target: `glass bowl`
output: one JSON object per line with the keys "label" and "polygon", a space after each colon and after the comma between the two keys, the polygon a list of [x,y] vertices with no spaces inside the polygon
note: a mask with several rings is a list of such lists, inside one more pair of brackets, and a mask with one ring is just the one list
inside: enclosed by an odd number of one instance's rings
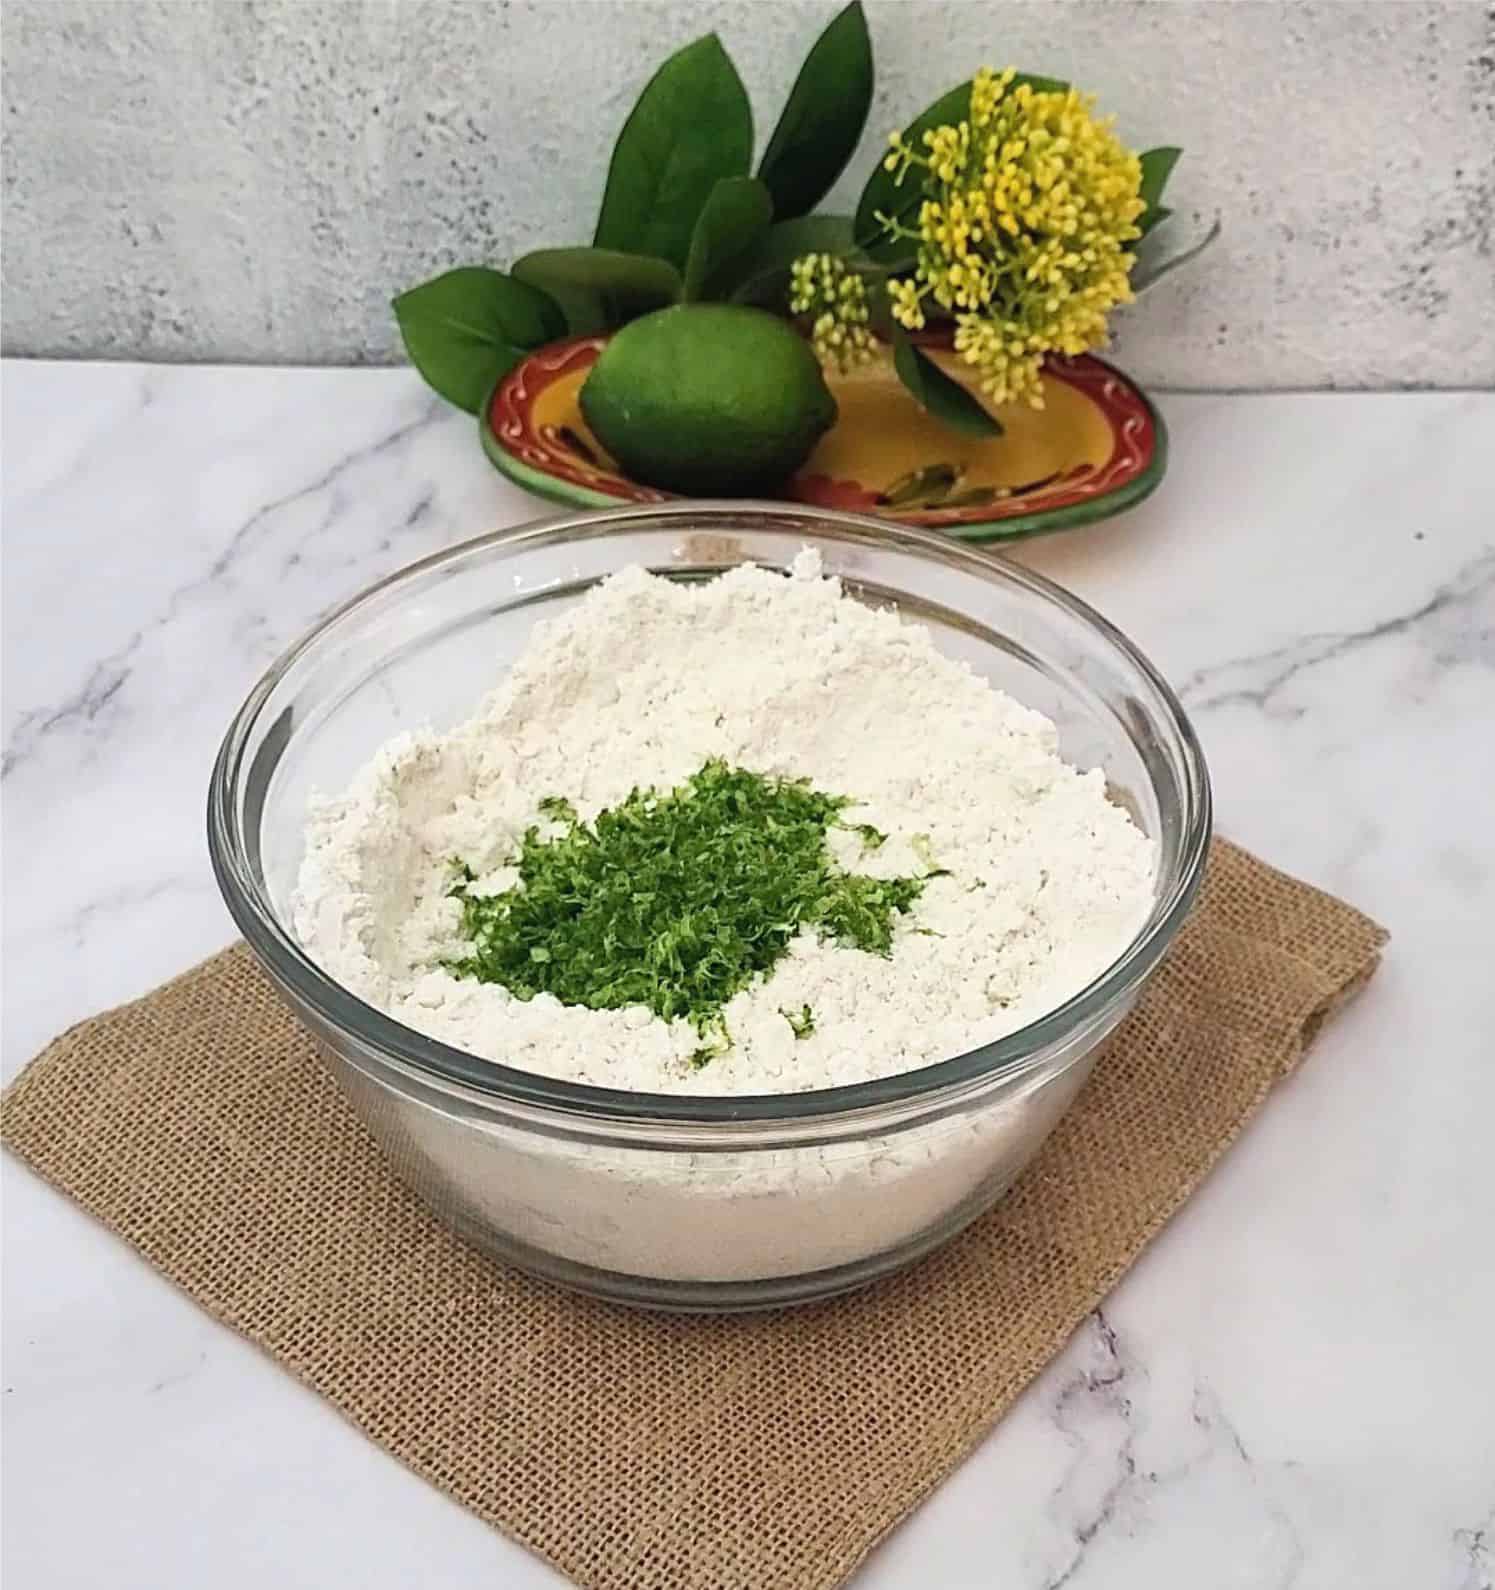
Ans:
{"label": "glass bowl", "polygon": [[[256,686],[230,725],[211,778],[208,818],[211,858],[226,902],[255,956],[311,1033],[353,1105],[401,1175],[445,1222],[491,1254],[559,1283],[624,1303],[687,1309],[744,1309],[800,1302],[863,1284],[926,1253],[991,1206],[1041,1146],[1178,929],[1198,885],[1210,830],[1210,792],[1200,748],[1175,696],[1140,652],[1093,610],[1038,575],[942,536],[828,511],[764,503],[685,503],[575,515],[474,539],[408,567],[337,610],[283,656]],[[855,599],[896,609],[926,626],[939,648],[1055,722],[1066,761],[1105,770],[1110,794],[1157,843],[1154,900],[1146,924],[1118,961],[1061,1007],[998,1041],[911,1072],[859,1084],[784,1095],[674,1096],[590,1087],[508,1067],[450,1048],[393,1020],[331,980],[300,946],[288,925],[309,795],[340,790],[386,738],[426,723],[443,730],[468,717],[539,621],[559,614],[609,573],[636,563],[674,579],[701,580],[744,561],[782,570],[808,544]]]}

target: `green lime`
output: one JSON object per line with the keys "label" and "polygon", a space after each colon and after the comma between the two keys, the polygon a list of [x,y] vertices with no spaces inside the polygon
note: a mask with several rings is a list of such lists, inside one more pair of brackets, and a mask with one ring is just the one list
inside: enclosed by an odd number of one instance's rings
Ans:
{"label": "green lime", "polygon": [[629,476],[639,482],[688,495],[763,495],[777,489],[803,462],[836,419],[837,407],[809,344],[784,320],[759,309],[717,304],[694,304],[668,307],[631,322],[609,340],[583,386],[578,399],[588,426]]}

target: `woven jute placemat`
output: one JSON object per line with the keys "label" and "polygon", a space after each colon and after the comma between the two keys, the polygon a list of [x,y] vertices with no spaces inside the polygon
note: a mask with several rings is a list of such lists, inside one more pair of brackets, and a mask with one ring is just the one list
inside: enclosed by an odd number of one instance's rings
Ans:
{"label": "woven jute placemat", "polygon": [[411,1468],[592,1590],[820,1590],[843,1582],[873,1544],[938,1484],[1056,1352],[1218,1158],[1328,1016],[1373,970],[1386,935],[1361,913],[1218,842],[1196,912],[1045,1149],[996,1209],[919,1266],[855,1295],[780,1314],[712,1318],[652,1315],[578,1298],[484,1259],[445,1231],[390,1174],[299,1028],[241,946],[226,951],[138,1002],[83,1023],[53,1042],[16,1081],[3,1102],[4,1143],[128,1242],[213,1315],[249,1337]]}

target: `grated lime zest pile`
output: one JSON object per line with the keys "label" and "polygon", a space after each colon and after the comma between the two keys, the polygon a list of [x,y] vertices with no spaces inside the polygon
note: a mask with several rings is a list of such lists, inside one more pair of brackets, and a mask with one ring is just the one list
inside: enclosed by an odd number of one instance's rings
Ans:
{"label": "grated lime zest pile", "polygon": [[[888,957],[896,918],[912,909],[927,877],[876,878],[842,870],[826,842],[831,827],[851,827],[871,849],[886,838],[873,828],[840,821],[851,799],[816,791],[807,780],[777,779],[711,760],[684,785],[667,793],[638,789],[587,825],[562,798],[546,798],[538,810],[559,832],[525,831],[516,861],[519,884],[496,895],[472,893],[473,871],[460,861],[451,895],[462,903],[461,934],[471,952],[446,964],[455,975],[500,984],[522,1000],[547,992],[565,1004],[603,1010],[642,1005],[664,1020],[688,1019],[708,1041],[693,1056],[702,1065],[730,1044],[721,1013],[729,1000],[779,961],[798,932],[809,927],[840,943]],[[814,1028],[809,1007],[789,1019],[798,1037]]]}

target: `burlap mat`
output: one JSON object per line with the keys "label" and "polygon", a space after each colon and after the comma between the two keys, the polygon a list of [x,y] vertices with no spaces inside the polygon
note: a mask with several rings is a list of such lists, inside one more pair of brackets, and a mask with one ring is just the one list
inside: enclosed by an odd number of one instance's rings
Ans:
{"label": "burlap mat", "polygon": [[51,1044],[7,1093],[2,1124],[6,1145],[128,1241],[213,1315],[248,1336],[411,1468],[586,1586],[601,1590],[819,1590],[835,1584],[960,1461],[1104,1295],[1300,1057],[1322,1020],[1373,971],[1385,933],[1360,913],[1219,843],[1195,915],[1043,1152],[997,1209],[918,1267],[855,1295],[783,1314],[711,1318],[650,1315],[577,1298],[483,1259],[449,1235],[391,1177],[300,1030],[242,947],[232,948],[138,1002],[81,1024]]}

